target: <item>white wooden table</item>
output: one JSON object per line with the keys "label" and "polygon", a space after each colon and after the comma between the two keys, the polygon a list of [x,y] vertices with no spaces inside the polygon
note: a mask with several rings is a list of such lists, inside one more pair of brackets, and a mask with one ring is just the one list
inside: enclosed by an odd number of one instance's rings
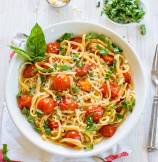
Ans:
{"label": "white wooden table", "polygon": [[125,27],[121,27],[115,26],[111,24],[105,20],[104,16],[100,17],[101,8],[96,8],[96,0],[73,0],[67,7],[60,9],[55,9],[51,7],[47,4],[45,0],[0,0],[0,73],[1,77],[0,84],[0,104],[2,104],[4,97],[4,88],[6,73],[7,68],[8,70],[9,50],[8,46],[13,36],[18,32],[29,32],[31,28],[37,20],[43,27],[49,26],[48,25],[66,20],[86,20],[99,23],[104,25],[110,28],[118,33],[132,44],[142,59],[142,61],[145,66],[144,70],[148,78],[148,87],[146,87],[148,90],[146,101],[143,114],[136,127],[131,132],[128,137],[124,139],[125,143],[131,147],[133,152],[129,157],[117,161],[120,162],[158,162],[158,151],[150,154],[146,152],[146,143],[148,135],[149,122],[150,118],[151,111],[152,99],[154,92],[152,85],[150,81],[150,70],[154,53],[156,42],[158,42],[158,12],[157,8],[158,2],[157,0],[146,0],[148,11],[145,18],[145,23],[147,27],[147,36],[141,36],[137,30],[137,26]]}

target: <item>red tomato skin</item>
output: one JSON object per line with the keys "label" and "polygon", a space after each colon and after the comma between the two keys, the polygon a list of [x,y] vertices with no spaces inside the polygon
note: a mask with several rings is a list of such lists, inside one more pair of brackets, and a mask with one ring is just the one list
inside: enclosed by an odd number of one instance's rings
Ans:
{"label": "red tomato skin", "polygon": [[131,83],[131,76],[129,72],[127,72],[123,74],[124,76],[125,82],[129,84]]}
{"label": "red tomato skin", "polygon": [[69,76],[68,76],[64,74],[59,74],[57,75],[56,75],[53,81],[53,89],[57,91],[62,91],[70,88],[70,80]]}
{"label": "red tomato skin", "polygon": [[37,109],[41,110],[45,115],[49,114],[50,113],[54,110],[55,105],[55,101],[51,98],[48,97],[48,98],[41,99],[37,104]]}
{"label": "red tomato skin", "polygon": [[59,54],[59,52],[60,44],[56,42],[50,42],[47,46],[47,52],[50,53]]}
{"label": "red tomato skin", "polygon": [[107,64],[112,65],[114,61],[114,56],[110,55],[103,56],[103,54],[101,57]]}
{"label": "red tomato skin", "polygon": [[59,127],[58,122],[53,121],[49,120],[48,121],[48,127],[52,130],[54,130],[58,128]]}
{"label": "red tomato skin", "polygon": [[65,137],[66,138],[71,138],[77,140],[81,140],[81,137],[78,131],[74,130],[70,130],[66,132]]}
{"label": "red tomato skin", "polygon": [[24,109],[22,108],[24,107],[28,109],[31,107],[32,97],[28,95],[21,95],[23,96],[19,96],[18,99],[18,105],[20,109]]}
{"label": "red tomato skin", "polygon": [[116,131],[117,127],[114,125],[106,125],[102,126],[102,128],[100,130],[101,135],[102,133],[102,136],[107,137],[112,137]]}
{"label": "red tomato skin", "polygon": [[104,111],[102,107],[100,106],[94,106],[86,110],[86,116],[92,116],[94,122],[99,122],[100,119],[103,115]]}
{"label": "red tomato skin", "polygon": [[59,104],[61,110],[72,110],[72,111],[76,109],[77,109],[78,105],[77,102],[69,98],[66,98],[62,100]]}
{"label": "red tomato skin", "polygon": [[35,66],[34,64],[27,64],[24,70],[23,71],[23,77],[25,78],[29,78],[34,77],[37,73],[38,72],[34,72]]}
{"label": "red tomato skin", "polygon": [[118,97],[119,93],[119,88],[117,83],[111,82],[110,85],[111,93],[111,97],[112,99]]}
{"label": "red tomato skin", "polygon": [[90,69],[95,65],[92,64],[85,64],[83,68],[78,68],[75,70],[77,74],[77,75],[82,76],[86,75]]}
{"label": "red tomato skin", "polygon": [[[75,37],[70,40],[78,43],[81,43],[82,42],[82,38],[80,37]],[[72,49],[76,49],[78,46],[73,44],[71,44]]]}
{"label": "red tomato skin", "polygon": [[101,88],[101,91],[103,96],[106,96],[108,90],[107,89],[107,84],[105,83],[104,82]]}

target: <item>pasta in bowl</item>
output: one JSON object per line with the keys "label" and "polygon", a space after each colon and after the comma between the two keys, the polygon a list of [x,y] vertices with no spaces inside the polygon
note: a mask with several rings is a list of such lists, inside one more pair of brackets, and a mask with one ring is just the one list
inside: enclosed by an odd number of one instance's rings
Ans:
{"label": "pasta in bowl", "polygon": [[[135,103],[135,96],[134,81],[129,63],[124,54],[124,51],[107,36],[99,32],[85,32],[81,34],[67,32],[58,36],[52,41],[47,40],[47,45],[42,30],[37,23],[32,30],[26,42],[26,49],[24,50],[12,46],[13,51],[22,56],[25,57],[25,61],[20,65],[18,75],[18,87],[17,103],[19,108],[22,113],[32,125],[33,127],[49,145],[58,144],[60,148],[69,149],[76,151],[87,152],[95,150],[96,145],[100,144],[106,139],[113,138],[113,135],[117,134],[118,129],[121,124],[133,110]],[[43,43],[32,49],[32,42],[34,42],[34,32],[38,34],[39,42],[35,42],[35,46],[40,42],[44,42]]]}

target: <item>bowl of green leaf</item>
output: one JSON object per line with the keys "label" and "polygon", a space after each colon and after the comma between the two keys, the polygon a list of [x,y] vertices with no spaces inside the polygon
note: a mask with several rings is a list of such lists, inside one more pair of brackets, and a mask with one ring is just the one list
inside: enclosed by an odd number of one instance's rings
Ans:
{"label": "bowl of green leaf", "polygon": [[146,13],[146,7],[145,3],[141,0],[105,0],[104,3],[103,9],[103,13],[107,19],[109,21],[114,24],[121,25],[127,25],[136,24],[142,22]]}

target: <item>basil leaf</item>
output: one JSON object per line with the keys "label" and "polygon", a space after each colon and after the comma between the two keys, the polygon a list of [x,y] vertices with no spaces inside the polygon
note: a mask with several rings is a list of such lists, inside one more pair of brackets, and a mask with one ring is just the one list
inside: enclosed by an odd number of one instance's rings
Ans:
{"label": "basil leaf", "polygon": [[7,162],[11,162],[11,161],[7,154],[8,152],[8,148],[7,144],[3,144],[3,149],[2,150],[3,156],[3,160],[5,160]]}
{"label": "basil leaf", "polygon": [[87,124],[86,131],[91,132],[91,131],[95,131],[96,130],[96,126],[93,121],[93,118],[91,116],[87,116],[86,119]]}
{"label": "basil leaf", "polygon": [[26,48],[28,52],[31,56],[33,60],[37,61],[38,60],[42,60],[40,59],[44,58],[45,53],[47,45],[46,44],[45,37],[43,32],[40,26],[36,23],[34,27],[33,27],[29,36],[26,43]]}
{"label": "basil leaf", "polygon": [[65,40],[69,40],[74,37],[74,34],[72,33],[66,33],[62,35],[57,41],[59,43],[63,42]]}

